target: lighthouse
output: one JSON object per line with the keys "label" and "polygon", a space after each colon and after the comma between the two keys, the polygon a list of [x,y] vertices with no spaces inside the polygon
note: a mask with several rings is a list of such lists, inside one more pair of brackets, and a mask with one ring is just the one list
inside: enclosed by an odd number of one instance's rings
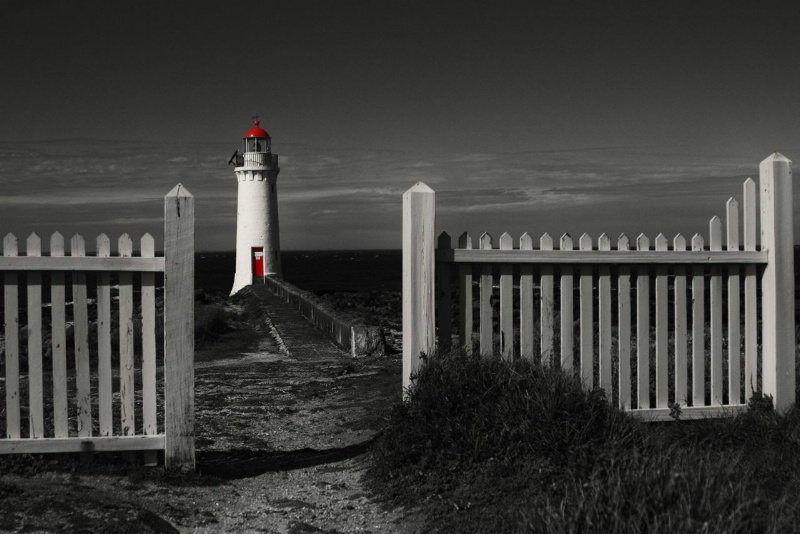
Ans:
{"label": "lighthouse", "polygon": [[257,116],[253,127],[244,134],[243,141],[243,154],[235,153],[230,162],[234,164],[238,185],[236,257],[236,271],[231,296],[254,282],[263,281],[266,276],[281,276],[281,265],[276,182],[279,171],[277,154],[271,154],[271,139],[268,132],[261,128]]}

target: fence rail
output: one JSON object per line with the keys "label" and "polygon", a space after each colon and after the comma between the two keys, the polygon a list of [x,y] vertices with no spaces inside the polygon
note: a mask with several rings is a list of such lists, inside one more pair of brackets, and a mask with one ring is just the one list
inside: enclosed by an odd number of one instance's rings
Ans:
{"label": "fence rail", "polygon": [[[596,240],[584,233],[576,243],[565,233],[556,245],[548,233],[540,237],[538,250],[527,232],[515,246],[511,236],[503,233],[496,249],[491,235],[484,233],[476,243],[464,232],[455,249],[448,234],[440,234],[434,251],[435,193],[422,183],[404,194],[404,388],[410,384],[411,374],[419,367],[419,354],[455,342],[467,349],[509,358],[524,357],[577,372],[587,388],[601,386],[619,407],[650,419],[668,418],[674,402],[680,404],[683,417],[702,417],[739,410],[756,389],[772,395],[781,410],[794,403],[794,287],[790,160],[776,153],[760,163],[762,247],[756,247],[756,184],[751,178],[744,182],[741,226],[739,203],[731,198],[726,205],[726,233],[723,241],[722,221],[714,216],[709,223],[708,246],[700,234],[689,240],[679,234],[671,242],[661,233],[652,242],[643,234],[633,242],[623,234],[614,248],[606,233]],[[758,313],[762,318],[761,376],[758,372]],[[762,296],[759,303],[757,288],[760,281]]]}
{"label": "fence rail", "polygon": [[[117,241],[117,254],[112,256],[110,239],[103,233],[95,241],[95,256],[87,256],[85,240],[79,233],[71,237],[67,256],[64,237],[56,231],[49,240],[49,256],[43,256],[41,240],[35,232],[26,239],[24,255],[20,255],[18,240],[12,233],[5,236],[0,264],[3,282],[5,425],[5,439],[0,439],[0,454],[58,452],[145,450],[145,463],[156,463],[155,450],[164,450],[167,467],[194,468],[193,421],[193,249],[193,197],[179,184],[165,198],[165,230],[164,257],[156,257],[153,237],[146,233],[139,242],[139,256],[133,256],[133,240],[125,233]],[[157,346],[164,346],[164,429],[159,433],[157,411]],[[155,273],[164,273],[164,345],[157,338]],[[73,340],[74,368],[70,373],[67,358],[68,330]],[[45,401],[52,405],[52,424],[45,416]],[[27,410],[28,432],[23,432],[21,418]],[[67,395],[72,390],[74,407],[71,411]],[[139,311],[135,313],[134,293],[138,295]],[[45,376],[51,384],[52,391],[45,391]],[[28,301],[23,314],[20,309],[20,300]],[[44,362],[50,358],[51,370],[45,370]],[[20,397],[26,387],[28,391],[26,402]],[[113,334],[118,338],[118,346],[112,347]],[[115,370],[119,385],[113,387]],[[112,319],[118,325],[112,332]],[[43,348],[50,350],[44,359]],[[75,421],[70,426],[70,411]],[[118,425],[112,420],[117,412]]]}
{"label": "fence rail", "polygon": [[[67,256],[60,257],[51,255],[38,257],[34,256],[0,256],[0,271],[105,271],[164,272],[164,257],[126,257],[122,256],[114,257],[103,256],[93,257]],[[14,235],[10,234],[5,237],[17,239]]]}

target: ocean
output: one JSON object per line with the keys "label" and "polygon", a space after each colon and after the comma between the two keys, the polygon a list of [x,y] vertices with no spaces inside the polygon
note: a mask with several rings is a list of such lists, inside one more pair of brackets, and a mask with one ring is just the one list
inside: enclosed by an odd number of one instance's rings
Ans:
{"label": "ocean", "polygon": [[[282,259],[284,279],[302,289],[319,293],[330,293],[340,291],[360,292],[371,291],[402,291],[402,250],[331,250],[329,251],[282,251]],[[235,271],[235,252],[202,252],[196,254],[196,280],[195,287],[201,288],[210,293],[223,293],[227,295],[232,285]],[[794,249],[796,302],[800,311],[800,246]]]}
{"label": "ocean", "polygon": [[[402,250],[329,250],[327,251],[281,251],[283,278],[301,289],[319,293],[328,293],[342,291],[362,292],[367,291],[402,291]],[[195,287],[204,289],[208,293],[228,293],[233,283],[235,271],[235,252],[201,252],[196,254],[196,278]]]}

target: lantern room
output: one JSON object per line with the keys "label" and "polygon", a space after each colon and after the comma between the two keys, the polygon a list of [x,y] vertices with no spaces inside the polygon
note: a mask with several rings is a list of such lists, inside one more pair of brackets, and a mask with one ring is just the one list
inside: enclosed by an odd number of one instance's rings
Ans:
{"label": "lantern room", "polygon": [[254,122],[254,127],[247,131],[243,138],[244,148],[244,153],[262,153],[266,154],[271,152],[271,139],[267,131],[266,131],[259,126],[260,122],[256,119]]}

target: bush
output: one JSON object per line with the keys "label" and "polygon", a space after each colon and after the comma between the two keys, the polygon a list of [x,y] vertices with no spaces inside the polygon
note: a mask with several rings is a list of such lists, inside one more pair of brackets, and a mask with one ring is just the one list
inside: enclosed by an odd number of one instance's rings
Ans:
{"label": "bush", "polygon": [[211,340],[219,337],[230,329],[228,323],[228,316],[225,306],[218,304],[205,304],[199,302],[195,304],[195,340]]}
{"label": "bush", "polygon": [[[522,498],[530,479],[546,483],[567,470],[594,463],[597,452],[605,449],[619,452],[636,447],[643,439],[637,425],[626,415],[610,406],[602,391],[584,392],[578,379],[556,370],[526,361],[506,362],[500,359],[468,355],[456,349],[450,352],[439,352],[426,359],[404,403],[396,405],[373,451],[373,461],[369,476],[378,491],[397,502],[409,504],[442,492],[451,493],[453,510],[481,507],[475,519],[489,531],[505,527],[507,498]],[[505,503],[492,512],[485,507],[493,502]]]}
{"label": "bush", "polygon": [[436,353],[425,359],[405,402],[396,404],[374,449],[366,480],[374,491],[397,504],[421,507],[427,521],[424,530],[433,532],[566,531],[628,532],[689,531],[720,532],[778,532],[795,530],[800,516],[796,503],[800,498],[800,411],[794,409],[783,415],[771,410],[769,397],[755,399],[747,412],[728,418],[662,423],[639,423],[611,406],[601,390],[585,391],[576,377],[532,363],[474,356],[455,351]]}

